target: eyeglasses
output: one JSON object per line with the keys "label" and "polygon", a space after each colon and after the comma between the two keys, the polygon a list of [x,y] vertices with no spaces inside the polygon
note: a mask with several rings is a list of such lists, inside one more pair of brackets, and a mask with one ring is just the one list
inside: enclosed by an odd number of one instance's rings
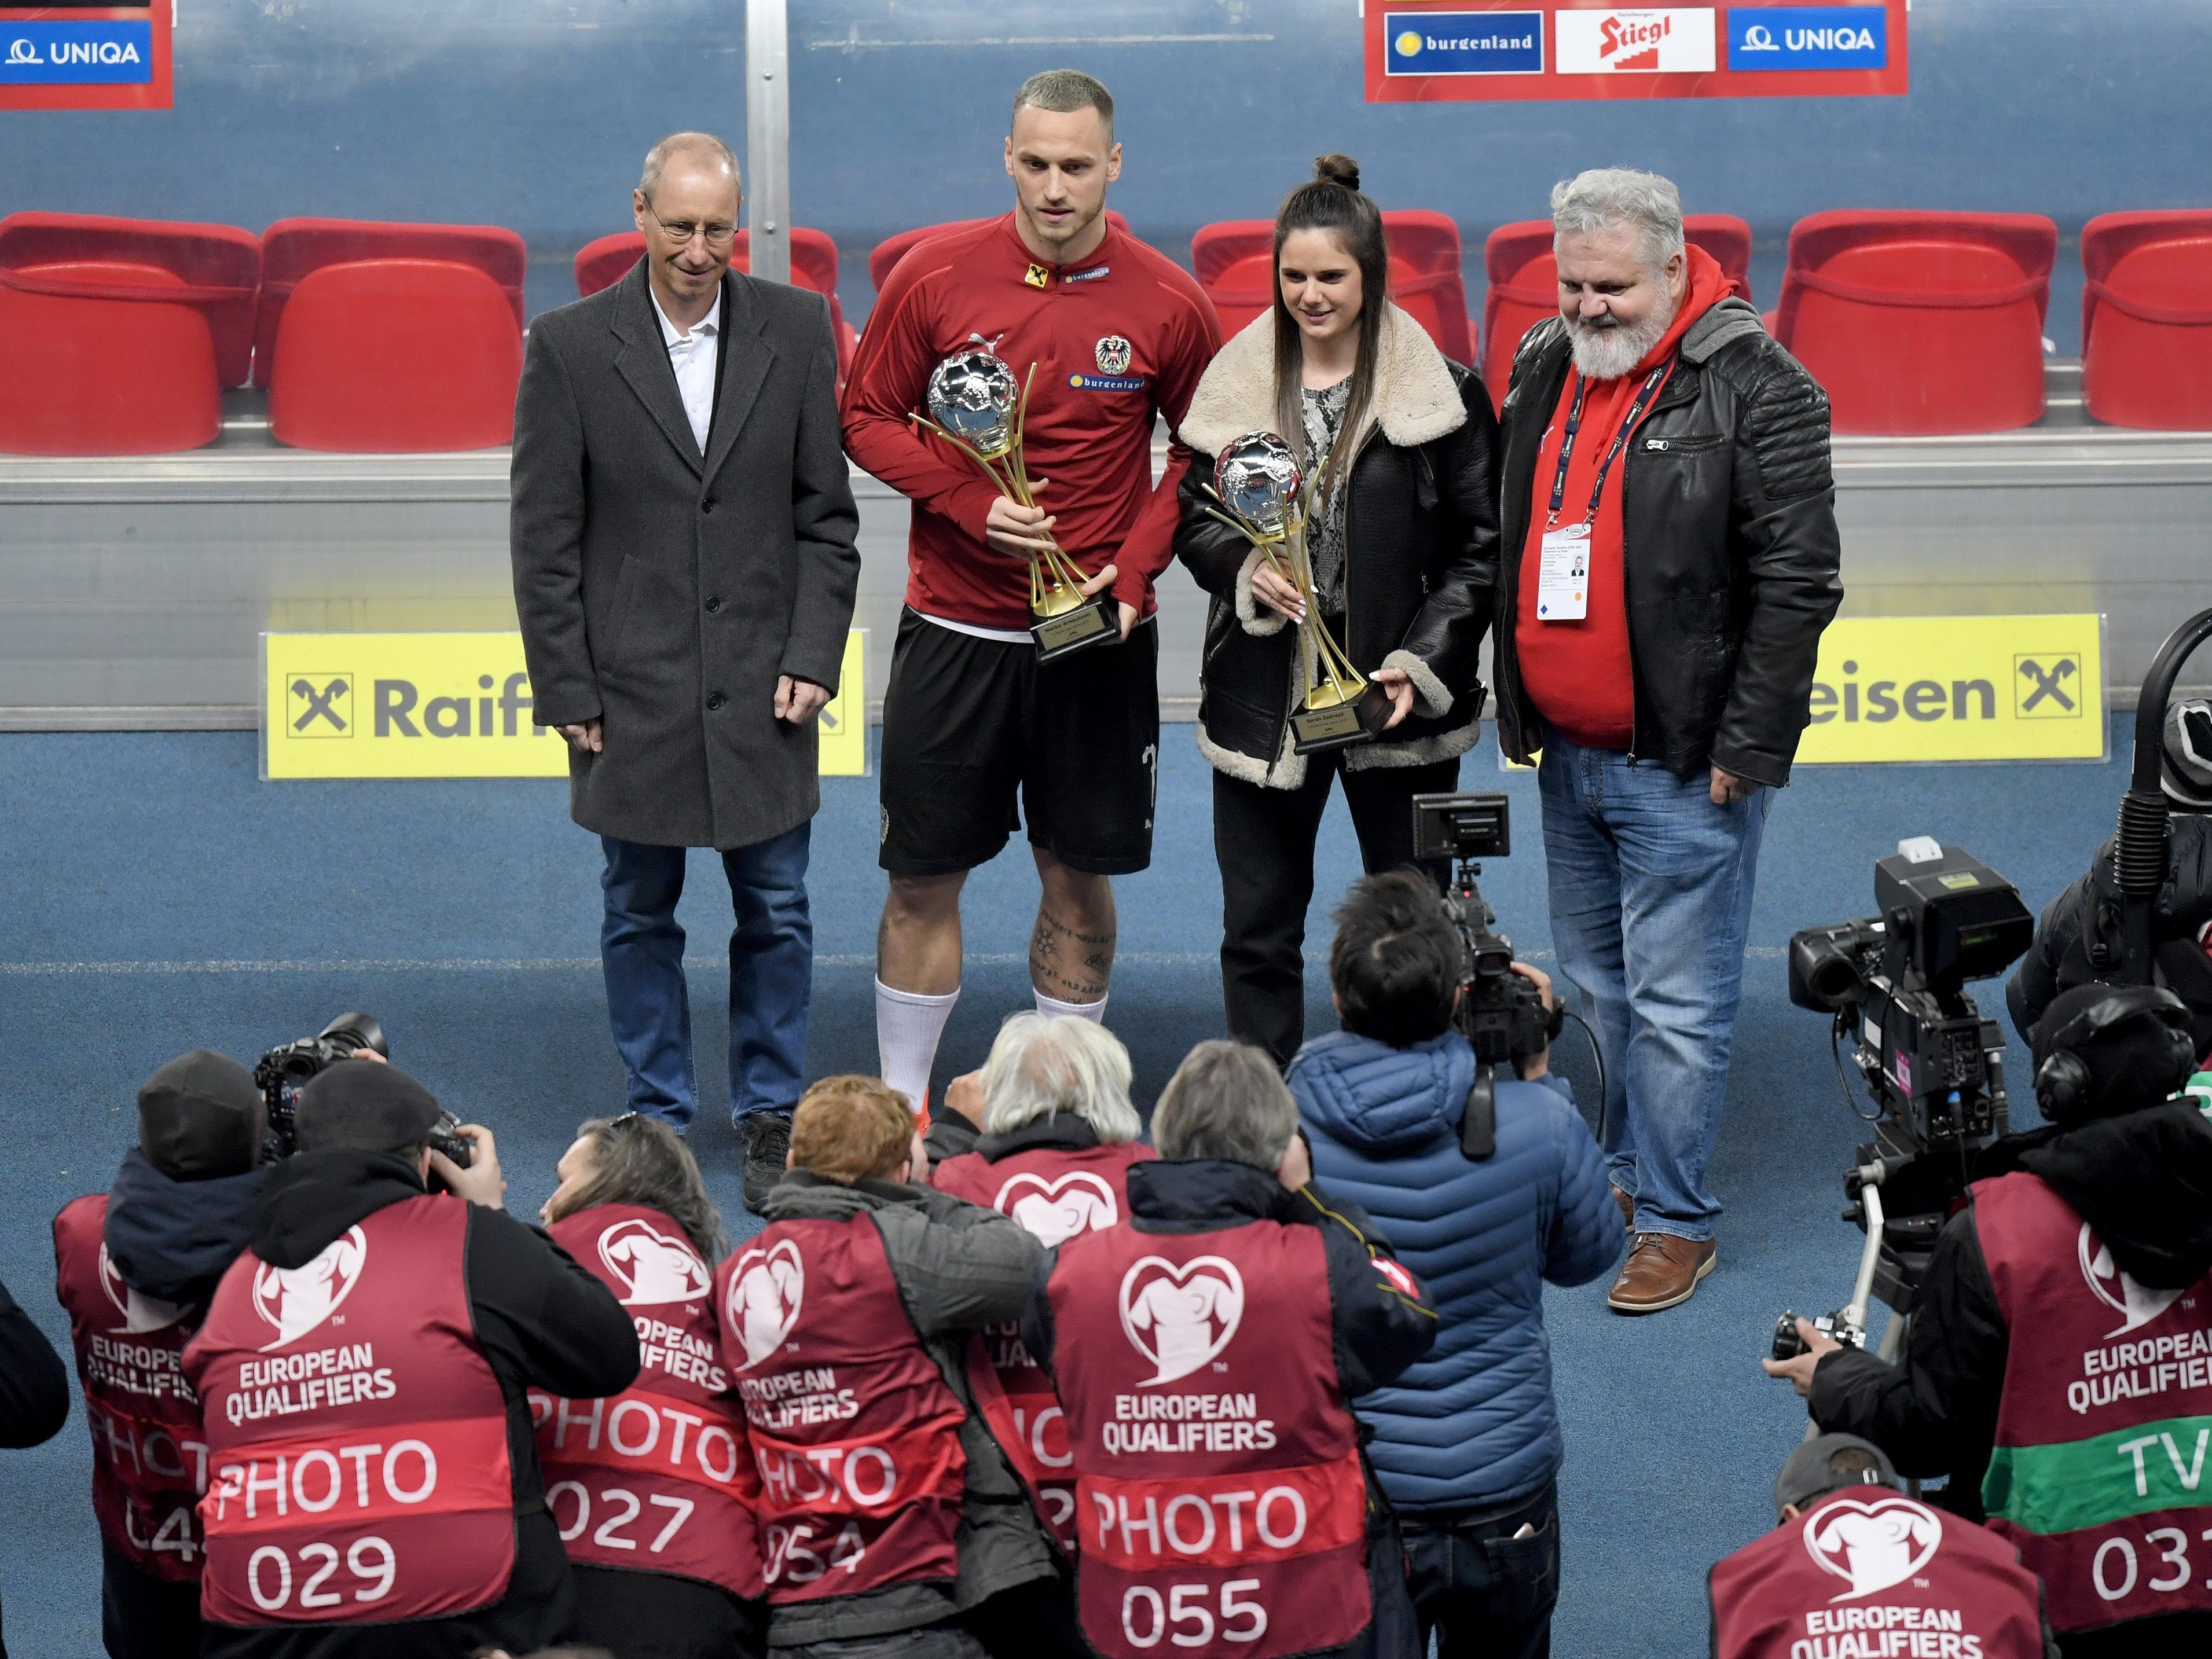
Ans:
{"label": "eyeglasses", "polygon": [[648,200],[646,204],[646,211],[668,236],[680,245],[689,244],[694,237],[702,234],[708,246],[714,250],[732,245],[737,228],[733,224],[717,221],[701,225],[687,221],[669,222],[661,218]]}

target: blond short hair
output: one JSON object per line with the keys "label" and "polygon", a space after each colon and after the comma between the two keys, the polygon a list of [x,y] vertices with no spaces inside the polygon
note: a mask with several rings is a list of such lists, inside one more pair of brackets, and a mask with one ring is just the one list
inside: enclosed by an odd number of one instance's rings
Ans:
{"label": "blond short hair", "polygon": [[843,1185],[896,1174],[908,1156],[915,1125],[902,1095],[878,1079],[854,1074],[824,1078],[808,1088],[793,1113],[790,1141],[792,1167]]}

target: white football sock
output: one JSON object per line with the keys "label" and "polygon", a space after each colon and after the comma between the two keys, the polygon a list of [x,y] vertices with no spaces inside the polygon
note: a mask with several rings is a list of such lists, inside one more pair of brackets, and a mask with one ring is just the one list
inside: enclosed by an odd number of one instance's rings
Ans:
{"label": "white football sock", "polygon": [[1097,1002],[1076,1003],[1058,1000],[1032,988],[1037,1012],[1049,1017],[1072,1017],[1083,1018],[1102,1024],[1107,1000],[1103,995]]}
{"label": "white football sock", "polygon": [[930,1077],[942,1032],[961,994],[958,988],[940,996],[912,993],[889,987],[878,978],[875,982],[875,1003],[880,1076],[888,1085],[905,1096],[910,1110],[919,1116],[927,1111]]}

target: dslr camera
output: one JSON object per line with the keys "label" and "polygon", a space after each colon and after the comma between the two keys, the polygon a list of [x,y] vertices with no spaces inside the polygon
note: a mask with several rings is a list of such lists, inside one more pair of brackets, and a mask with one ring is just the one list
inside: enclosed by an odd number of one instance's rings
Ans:
{"label": "dslr camera", "polygon": [[1442,904],[1462,941],[1464,959],[1455,1024],[1474,1051],[1479,1066],[1462,1122],[1462,1146],[1470,1158],[1486,1158],[1495,1151],[1495,1068],[1541,1053],[1560,1030],[1561,1016],[1556,1008],[1547,1014],[1535,983],[1513,970],[1511,942],[1494,931],[1495,915],[1479,890],[1480,859],[1510,854],[1510,802],[1504,792],[1470,793],[1431,793],[1413,796],[1414,857],[1424,862],[1450,861],[1454,872],[1443,886]]}
{"label": "dslr camera", "polygon": [[[1861,1341],[1872,1296],[1905,1316],[1948,1212],[1973,1178],[1976,1155],[2008,1131],[2002,1034],[1965,991],[1966,982],[2000,975],[2029,947],[2035,922],[2012,884],[1963,851],[1923,836],[1901,841],[1897,854],[1876,861],[1874,888],[1879,915],[1795,933],[1789,948],[1789,994],[1798,1006],[1833,1015],[1832,1044],[1850,1037],[1852,1060],[1874,1103],[1874,1140],[1858,1146],[1858,1163],[1845,1174],[1846,1218],[1867,1232],[1853,1302],[1814,1323],[1840,1340]],[[1802,1351],[1792,1314],[1778,1322],[1773,1351],[1778,1359]]]}
{"label": "dslr camera", "polygon": [[[257,1061],[252,1075],[264,1102],[264,1163],[273,1163],[296,1152],[296,1110],[299,1094],[309,1081],[332,1065],[346,1061],[365,1048],[389,1060],[389,1048],[379,1020],[364,1012],[348,1012],[337,1017],[315,1036],[286,1043],[267,1052]],[[441,1109],[440,1119],[427,1138],[429,1145],[463,1169],[471,1166],[474,1143],[459,1133],[460,1120],[450,1109]]]}

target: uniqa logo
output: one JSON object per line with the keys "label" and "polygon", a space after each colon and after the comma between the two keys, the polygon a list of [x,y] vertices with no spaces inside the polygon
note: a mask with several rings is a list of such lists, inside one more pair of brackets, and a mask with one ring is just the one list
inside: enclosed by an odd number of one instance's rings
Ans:
{"label": "uniqa logo", "polygon": [[53,45],[52,62],[56,64],[81,64],[109,65],[142,63],[135,42],[97,41],[58,41]]}

